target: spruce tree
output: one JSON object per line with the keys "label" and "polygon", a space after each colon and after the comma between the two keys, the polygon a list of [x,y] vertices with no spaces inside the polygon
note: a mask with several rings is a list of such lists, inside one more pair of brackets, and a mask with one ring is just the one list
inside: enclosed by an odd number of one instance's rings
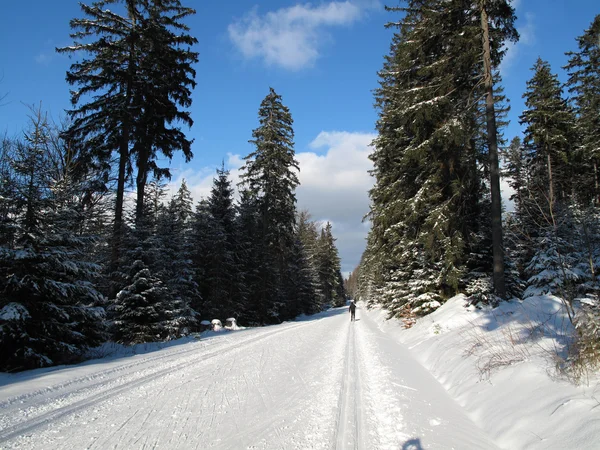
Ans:
{"label": "spruce tree", "polygon": [[81,214],[79,199],[84,193],[81,184],[74,182],[72,164],[52,164],[63,159],[66,152],[65,147],[51,147],[52,132],[44,115],[39,109],[32,112],[30,129],[25,133],[25,139],[15,150],[11,171],[13,175],[14,195],[6,199],[9,209],[17,213],[14,219],[11,239],[2,241],[0,248],[0,370],[9,371],[28,369],[75,361],[89,347],[99,344],[103,340],[104,298],[96,289],[94,283],[99,267],[89,260],[86,252],[92,243],[92,237],[80,232]]}
{"label": "spruce tree", "polygon": [[197,204],[191,220],[191,229],[192,263],[194,270],[194,282],[198,287],[199,295],[192,301],[191,306],[193,310],[200,314],[201,319],[206,320],[211,320],[218,317],[213,317],[214,312],[206,309],[208,296],[210,292],[210,285],[208,277],[208,272],[212,255],[212,242],[211,242],[213,222],[209,212],[207,199],[203,199]]}
{"label": "spruce tree", "polygon": [[151,273],[142,260],[135,260],[131,266],[127,285],[117,294],[114,305],[115,318],[113,322],[113,338],[117,342],[129,345],[147,342],[163,341],[176,336],[179,332],[178,323],[174,321],[169,306],[173,301],[172,297],[169,291],[159,279]]}
{"label": "spruce tree", "polygon": [[155,180],[148,185],[148,194],[145,199],[144,211],[141,217],[132,212],[128,218],[129,229],[124,238],[125,245],[120,264],[125,272],[121,274],[121,287],[113,301],[111,311],[114,317],[112,330],[115,341],[127,344],[168,340],[178,338],[194,327],[195,318],[187,303],[187,299],[169,289],[166,282],[161,277],[171,280],[173,274],[165,258],[170,255],[166,240],[158,231],[165,214],[166,207],[163,202],[166,192],[165,185]]}
{"label": "spruce tree", "polygon": [[214,180],[211,194],[207,200],[207,210],[209,214],[210,225],[207,229],[210,249],[210,254],[205,272],[205,282],[209,285],[204,302],[204,309],[212,315],[209,317],[225,319],[234,316],[238,321],[243,315],[244,305],[244,297],[241,285],[242,274],[241,270],[238,233],[236,229],[233,190],[229,176],[229,172],[223,167],[217,170],[217,176]]}
{"label": "spruce tree", "polygon": [[[81,61],[73,64],[67,74],[67,82],[78,87],[70,93],[74,108],[68,112],[73,121],[66,135],[79,152],[80,168],[84,172],[91,167],[101,168],[105,174],[105,182],[111,177],[113,152],[118,152],[118,167],[112,264],[114,270],[118,255],[123,224],[123,207],[125,184],[137,165],[137,216],[142,214],[147,173],[152,169],[157,177],[169,174],[168,170],[159,168],[156,163],[157,150],[170,159],[176,150],[182,150],[187,160],[191,157],[190,142],[173,123],[182,122],[188,125],[192,123],[189,113],[181,109],[191,105],[190,88],[195,85],[192,64],[197,62],[197,54],[188,48],[197,41],[186,33],[188,29],[180,20],[194,13],[193,9],[182,7],[178,0],[101,0],[88,5],[80,4],[86,18],[70,20],[74,45],[57,49],[60,53],[85,54]],[[122,16],[108,9],[110,4],[124,4],[127,14]]]}
{"label": "spruce tree", "polygon": [[263,311],[260,260],[261,262],[263,252],[258,203],[257,198],[247,190],[241,190],[240,197],[237,207],[236,226],[238,233],[238,254],[242,279],[243,314],[246,323],[253,325],[261,325],[267,312]]}
{"label": "spruce tree", "polygon": [[574,128],[575,124],[575,118],[566,101],[562,96],[562,89],[556,75],[551,72],[550,65],[545,61],[538,59],[533,68],[534,75],[527,83],[527,89],[524,95],[526,109],[520,117],[520,123],[525,126],[523,145],[528,157],[531,173],[531,194],[535,203],[532,210],[549,211],[554,207],[556,202],[563,202],[572,197],[572,180],[573,174],[571,164],[573,144],[575,140]]}
{"label": "spruce tree", "polygon": [[260,251],[258,308],[260,320],[264,322],[276,322],[286,319],[281,315],[285,308],[285,273],[290,262],[291,250],[294,244],[296,204],[295,189],[299,183],[297,175],[298,163],[295,159],[294,144],[293,120],[288,108],[282,104],[282,98],[271,88],[269,93],[261,103],[259,110],[259,127],[253,131],[253,139],[249,141],[257,148],[245,158],[245,164],[242,168],[241,183],[256,200],[259,213],[261,249]]}
{"label": "spruce tree", "polygon": [[317,256],[318,262],[318,271],[321,288],[324,295],[324,303],[333,306],[341,306],[345,300],[345,295],[343,291],[343,281],[341,275],[340,260],[337,249],[335,245],[335,240],[332,234],[332,226],[328,221],[321,232],[318,244],[319,247]]}
{"label": "spruce tree", "polygon": [[598,164],[600,157],[600,107],[600,13],[594,19],[590,26],[583,35],[577,38],[578,51],[568,52],[569,62],[565,67],[569,73],[567,85],[574,101],[577,115],[577,133],[580,137],[580,144],[577,149],[578,157],[576,171],[577,175],[574,179],[576,194],[583,204],[593,203],[597,206],[600,202],[600,194]]}
{"label": "spruce tree", "polygon": [[198,328],[198,313],[192,309],[192,305],[198,303],[200,295],[199,289],[195,279],[195,269],[192,263],[192,258],[194,250],[191,238],[192,202],[191,194],[184,180],[177,192],[172,198],[166,208],[162,208],[157,219],[157,236],[162,250],[159,256],[160,260],[155,263],[157,276],[162,280],[173,298],[174,304],[173,309],[178,311],[175,318],[180,336]]}
{"label": "spruce tree", "polygon": [[[483,94],[482,21],[478,2],[424,0],[407,2],[407,8],[387,8],[406,13],[401,22],[388,25],[399,29],[392,39],[391,51],[380,74],[380,87],[376,92],[376,105],[380,110],[373,155],[375,185],[371,192],[372,206],[369,216],[372,222],[367,259],[369,291],[382,296],[382,302],[394,312],[408,306],[408,311],[425,303],[433,305],[463,288],[470,268],[478,265],[485,248],[482,233],[489,229],[490,217],[482,213],[489,210],[485,178],[488,163],[481,118]],[[512,10],[505,1],[487,3],[491,41],[490,56],[494,68],[502,57],[501,44],[515,34]]]}
{"label": "spruce tree", "polygon": [[[114,269],[117,262],[123,224],[123,206],[126,180],[131,173],[130,145],[133,140],[133,129],[135,121],[141,113],[142,106],[134,101],[136,87],[139,83],[138,70],[140,56],[139,45],[139,28],[140,14],[135,0],[126,1],[126,15],[122,16],[108,9],[108,5],[122,2],[115,0],[100,0],[89,5],[79,4],[86,18],[71,19],[72,37],[75,41],[73,45],[56,49],[61,53],[83,53],[87,56],[72,65],[66,76],[67,83],[78,86],[71,93],[71,101],[74,108],[67,111],[73,122],[65,134],[77,151],[82,173],[93,167],[104,172],[104,179],[107,183],[112,173],[112,153],[118,151],[118,167],[111,263]],[[84,104],[81,99],[88,99]]]}
{"label": "spruce tree", "polygon": [[306,211],[302,211],[298,214],[297,223],[298,233],[298,238],[302,247],[301,250],[307,260],[308,268],[305,269],[308,278],[309,288],[312,291],[314,298],[309,301],[311,305],[309,308],[310,313],[314,313],[320,311],[325,303],[323,292],[321,288],[319,277],[319,262],[318,258],[319,254],[319,234],[317,230],[317,224],[310,219],[310,214]]}
{"label": "spruce tree", "polygon": [[[136,102],[143,105],[143,111],[136,122],[133,151],[136,157],[137,175],[136,179],[137,197],[137,205],[143,205],[144,191],[148,176],[151,171],[155,178],[170,177],[170,170],[157,165],[157,158],[165,157],[170,160],[176,151],[182,151],[187,163],[192,157],[191,142],[179,128],[179,123],[191,127],[193,123],[189,111],[184,109],[192,106],[191,91],[196,86],[195,77],[196,73],[192,65],[198,62],[198,53],[192,51],[191,47],[197,43],[197,39],[189,35],[189,28],[181,20],[196,13],[194,9],[182,6],[180,0],[150,0],[141,3],[145,9],[140,25],[140,44],[142,58],[139,65],[139,79],[145,83],[138,88]],[[142,209],[138,207],[137,216],[142,215]]]}

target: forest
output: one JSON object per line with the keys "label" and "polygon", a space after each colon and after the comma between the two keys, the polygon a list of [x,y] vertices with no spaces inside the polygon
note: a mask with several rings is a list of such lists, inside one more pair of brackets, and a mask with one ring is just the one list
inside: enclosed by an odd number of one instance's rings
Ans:
{"label": "forest", "polygon": [[339,258],[331,224],[312,221],[309,211],[297,211],[295,191],[299,184],[292,114],[272,87],[259,106],[257,128],[248,132],[254,151],[246,156],[239,185],[234,186],[224,165],[216,171],[210,195],[195,203],[184,180],[175,195],[169,196],[165,184],[172,174],[161,162],[180,152],[188,162],[192,157],[192,143],[180,127],[194,124],[189,111],[192,91],[196,85],[194,64],[198,62],[197,41],[183,20],[196,12],[175,0],[103,0],[81,5],[82,17],[70,20],[72,45],[55,49],[74,59],[66,75],[72,105],[63,123],[55,124],[40,106],[32,106],[22,133],[15,137],[5,135],[0,143],[0,371],[10,372],[81,361],[87,350],[108,341],[127,345],[176,339],[199,331],[204,320],[235,318],[244,327],[272,324],[344,304],[345,296]]}
{"label": "forest", "polygon": [[[281,95],[271,87],[258,108],[258,125],[248,132],[253,151],[245,157],[239,184],[234,186],[224,165],[216,171],[211,194],[195,203],[185,181],[173,196],[165,188],[172,173],[162,163],[177,154],[191,161],[193,143],[180,128],[194,124],[189,110],[196,85],[197,41],[184,21],[196,12],[177,0],[100,0],[81,7],[82,17],[70,20],[72,45],[55,49],[74,60],[66,74],[72,105],[63,124],[53,124],[41,107],[32,106],[21,136],[3,136],[0,146],[0,371],[15,371],[79,361],[89,349],[108,341],[129,344],[177,339],[200,330],[202,320],[234,318],[249,327],[273,324],[343,304],[348,296],[382,308],[409,326],[460,292],[467,295],[471,304],[485,307],[541,295],[559,297],[575,331],[569,363],[598,369],[600,362],[599,280],[595,269],[600,266],[600,190],[598,168],[600,145],[600,15],[596,16],[574,42],[565,67],[553,67],[541,58],[534,64],[523,96],[526,108],[520,115],[523,136],[503,136],[510,99],[504,97],[499,67],[510,43],[518,42],[515,11],[509,0],[407,0],[387,9],[393,34],[374,94],[378,120],[370,158],[373,164],[368,237],[359,266],[343,281],[331,223],[313,222],[309,211],[298,211],[296,204],[299,164],[295,157],[293,118]],[[510,208],[503,210],[500,188],[501,180],[511,186]],[[567,76],[567,83],[559,82],[558,69]]]}
{"label": "forest", "polygon": [[[534,65],[523,96],[526,108],[519,116],[524,136],[502,137],[509,100],[504,97],[498,68],[507,48],[506,43],[518,40],[513,7],[506,1],[457,1],[409,0],[403,8],[388,8],[392,14],[402,13],[400,20],[387,25],[395,30],[390,50],[379,73],[380,85],[375,94],[379,117],[372,156],[375,185],[370,192],[372,225],[360,264],[347,281],[349,294],[372,305],[380,305],[409,326],[420,316],[428,315],[457,293],[466,293],[471,304],[496,306],[502,301],[548,294],[559,297],[575,331],[567,363],[582,367],[599,368],[600,347],[597,268],[600,262],[599,182],[598,166],[600,146],[600,15],[596,16],[573,44],[566,67],[554,68],[540,57]],[[500,176],[512,187],[512,209],[502,212],[498,190]],[[560,84],[556,70],[565,70],[569,81]]]}

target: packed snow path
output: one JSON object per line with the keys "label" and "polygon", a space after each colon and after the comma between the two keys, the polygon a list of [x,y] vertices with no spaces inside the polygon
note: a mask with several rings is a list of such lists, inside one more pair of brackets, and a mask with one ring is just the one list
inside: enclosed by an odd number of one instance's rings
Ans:
{"label": "packed snow path", "polygon": [[434,378],[415,360],[407,349],[379,330],[366,311],[358,309],[356,322],[351,323],[345,307],[303,321],[262,328],[224,333],[220,336],[175,346],[151,353],[118,359],[107,359],[53,371],[18,375],[0,388],[0,448],[55,449],[373,449],[396,449],[409,450],[465,448],[490,449],[496,448],[489,438],[471,421]]}

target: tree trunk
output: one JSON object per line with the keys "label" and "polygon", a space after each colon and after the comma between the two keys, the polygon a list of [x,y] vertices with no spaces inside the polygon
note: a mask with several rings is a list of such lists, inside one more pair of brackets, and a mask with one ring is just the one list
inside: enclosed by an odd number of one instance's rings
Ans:
{"label": "tree trunk", "polygon": [[594,179],[594,185],[595,189],[594,196],[594,202],[597,207],[600,203],[600,192],[598,182],[598,177],[597,164],[596,160],[593,161]]}
{"label": "tree trunk", "polygon": [[111,252],[111,272],[117,270],[120,252],[123,224],[123,207],[124,199],[125,179],[126,165],[129,154],[129,150],[128,146],[129,140],[129,132],[128,119],[125,118],[123,126],[123,135],[122,133],[119,154],[119,163],[115,209],[115,214],[112,245]]}
{"label": "tree trunk", "polygon": [[549,204],[551,209],[553,209],[554,205],[554,194],[553,177],[552,170],[551,157],[548,151],[547,156],[547,167],[548,171],[549,191]]}
{"label": "tree trunk", "polygon": [[493,80],[492,76],[488,18],[486,8],[485,0],[481,0],[481,20],[484,67],[484,80],[486,92],[486,110],[487,132],[491,181],[491,205],[492,227],[493,265],[493,280],[495,294],[499,297],[505,298],[506,294],[504,274],[504,264],[502,227],[500,181],[498,156],[497,133],[493,93]]}
{"label": "tree trunk", "polygon": [[141,148],[138,152],[138,172],[136,180],[137,195],[136,206],[136,224],[140,224],[144,213],[144,206],[145,188],[147,181],[148,163],[149,153],[145,147],[145,144],[142,144]]}
{"label": "tree trunk", "polygon": [[115,209],[115,216],[113,232],[113,239],[111,251],[111,272],[117,269],[119,260],[123,226],[123,209],[127,162],[129,157],[129,145],[131,129],[131,113],[130,109],[133,92],[132,87],[135,75],[135,58],[136,34],[136,18],[135,9],[132,3],[128,1],[128,11],[132,26],[129,45],[128,77],[125,89],[125,102],[122,121],[122,131],[119,149],[119,163]]}

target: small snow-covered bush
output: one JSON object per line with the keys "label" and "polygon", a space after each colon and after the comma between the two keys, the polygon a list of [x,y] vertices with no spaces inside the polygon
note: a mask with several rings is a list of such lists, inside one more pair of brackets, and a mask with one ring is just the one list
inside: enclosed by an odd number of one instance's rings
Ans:
{"label": "small snow-covered bush", "polygon": [[230,330],[238,330],[239,328],[237,324],[237,322],[235,318],[229,318],[227,319],[226,320],[225,329]]}

